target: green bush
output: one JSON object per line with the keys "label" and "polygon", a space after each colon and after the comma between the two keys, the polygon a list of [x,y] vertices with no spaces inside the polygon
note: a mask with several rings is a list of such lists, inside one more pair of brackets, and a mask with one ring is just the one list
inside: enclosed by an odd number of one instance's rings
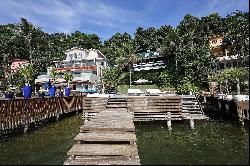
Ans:
{"label": "green bush", "polygon": [[196,95],[200,95],[201,93],[199,88],[193,84],[189,82],[186,82],[186,83],[178,85],[177,88],[177,92],[178,94],[182,94],[186,95],[190,93],[188,92],[191,92]]}

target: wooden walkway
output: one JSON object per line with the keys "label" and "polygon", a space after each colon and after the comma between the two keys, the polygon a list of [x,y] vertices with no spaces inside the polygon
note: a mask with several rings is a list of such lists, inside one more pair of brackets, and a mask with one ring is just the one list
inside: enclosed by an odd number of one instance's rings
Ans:
{"label": "wooden walkway", "polygon": [[85,122],[85,124],[80,127],[80,132],[75,138],[76,144],[67,152],[68,158],[64,163],[64,165],[140,165],[140,162],[136,142],[135,127],[133,123],[133,116],[128,112],[126,108],[119,108],[117,109],[109,108],[100,112],[94,117],[89,121]]}

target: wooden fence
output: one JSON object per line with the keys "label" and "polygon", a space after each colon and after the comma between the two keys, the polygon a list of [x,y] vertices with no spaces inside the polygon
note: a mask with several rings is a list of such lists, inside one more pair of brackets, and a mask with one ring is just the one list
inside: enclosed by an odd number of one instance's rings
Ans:
{"label": "wooden fence", "polygon": [[46,119],[52,117],[59,117],[59,115],[77,110],[82,109],[83,107],[84,96],[71,96],[69,97],[52,97],[24,99],[6,100],[0,100],[0,131],[11,129],[14,129],[24,125],[28,125],[31,123]]}

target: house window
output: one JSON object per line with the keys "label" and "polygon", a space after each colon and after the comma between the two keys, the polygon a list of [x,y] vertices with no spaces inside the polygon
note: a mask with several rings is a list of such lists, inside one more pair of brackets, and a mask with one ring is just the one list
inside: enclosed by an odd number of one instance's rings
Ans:
{"label": "house window", "polygon": [[81,59],[82,57],[82,53],[78,53],[78,55],[77,59]]}
{"label": "house window", "polygon": [[212,44],[218,43],[217,42],[217,40],[212,40]]}
{"label": "house window", "polygon": [[71,59],[72,61],[73,54],[69,54],[70,61]]}
{"label": "house window", "polygon": [[224,63],[219,63],[219,67],[220,69],[224,69]]}

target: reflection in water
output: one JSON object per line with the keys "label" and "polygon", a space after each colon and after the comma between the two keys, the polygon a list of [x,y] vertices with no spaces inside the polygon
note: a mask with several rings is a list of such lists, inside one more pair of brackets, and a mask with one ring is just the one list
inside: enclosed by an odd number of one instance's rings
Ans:
{"label": "reflection in water", "polygon": [[[137,142],[141,164],[217,164],[249,164],[249,133],[248,129],[240,128],[237,126],[227,122],[213,121],[195,121],[195,130],[189,130],[189,122],[172,122],[172,131],[168,131],[167,127],[167,123],[157,123],[151,122],[141,123],[135,122],[137,138]],[[28,133],[17,136],[8,141],[0,143],[0,164],[55,164],[62,165],[67,158],[66,153],[74,144],[74,138],[79,132],[79,128],[82,124],[81,115],[75,115],[59,120],[61,121],[50,123],[44,127]]]}
{"label": "reflection in water", "polygon": [[0,164],[45,164],[62,165],[67,158],[66,154],[69,149],[73,146],[74,142],[74,138],[79,132],[79,128],[82,124],[82,120],[80,115],[76,116],[67,117],[62,119],[57,122],[53,122],[48,124],[47,126],[31,132],[27,134],[23,134],[12,139],[6,142],[0,143]]}
{"label": "reflection in water", "polygon": [[195,129],[193,130],[188,129],[188,123],[173,123],[171,132],[168,131],[166,123],[136,123],[137,143],[141,164],[165,164],[169,165],[174,164],[243,164],[247,165],[249,162],[249,130],[247,129],[241,128],[228,122],[226,123],[215,121],[200,121],[196,122]]}

